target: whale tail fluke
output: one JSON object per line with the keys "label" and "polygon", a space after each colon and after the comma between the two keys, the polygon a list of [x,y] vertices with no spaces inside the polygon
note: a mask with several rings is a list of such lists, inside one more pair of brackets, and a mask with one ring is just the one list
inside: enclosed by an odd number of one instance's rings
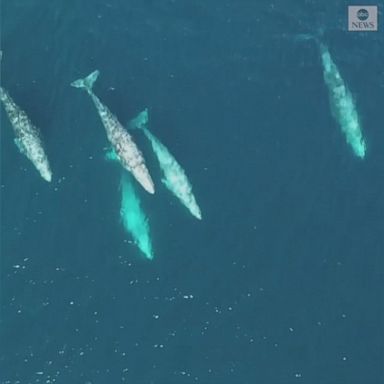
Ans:
{"label": "whale tail fluke", "polygon": [[310,41],[314,41],[318,44],[321,45],[321,41],[323,40],[324,34],[324,29],[325,28],[321,27],[316,29],[313,33],[304,33],[290,34],[286,34],[285,33],[284,38],[288,39],[294,42],[295,43],[300,43]]}
{"label": "whale tail fluke", "polygon": [[146,129],[148,125],[148,108],[146,108],[141,112],[133,119],[129,122],[129,128],[132,129]]}
{"label": "whale tail fluke", "polygon": [[93,85],[97,79],[100,73],[99,70],[96,70],[84,78],[78,79],[72,82],[71,85],[72,86],[76,88],[82,88],[86,90],[87,92],[91,92],[93,87]]}
{"label": "whale tail fluke", "polygon": [[304,42],[312,40],[316,40],[316,36],[312,34],[298,34],[293,36],[293,41],[296,42]]}

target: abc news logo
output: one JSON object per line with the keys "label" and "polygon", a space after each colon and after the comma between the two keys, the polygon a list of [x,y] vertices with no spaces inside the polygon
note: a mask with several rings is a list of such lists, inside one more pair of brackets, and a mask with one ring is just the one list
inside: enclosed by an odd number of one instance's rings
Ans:
{"label": "abc news logo", "polygon": [[348,6],[348,31],[378,31],[378,22],[377,17],[378,13],[377,6]]}

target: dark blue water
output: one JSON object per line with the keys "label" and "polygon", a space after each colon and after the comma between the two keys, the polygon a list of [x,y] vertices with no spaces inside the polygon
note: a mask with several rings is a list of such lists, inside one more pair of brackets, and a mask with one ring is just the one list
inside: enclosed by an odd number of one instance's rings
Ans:
{"label": "dark blue water", "polygon": [[[1,0],[2,84],[41,130],[55,179],[48,185],[13,143],[13,131],[3,110],[1,118],[1,266],[0,383],[18,383],[247,384],[259,383],[274,384],[381,384],[384,379],[383,287],[384,255],[384,54],[383,13],[378,33],[346,33],[347,1],[267,1],[83,0]],[[186,170],[203,213],[203,222],[196,221],[160,183],[158,166],[147,141],[139,132],[134,134],[158,185],[155,196],[138,191],[150,222],[155,260],[145,260],[120,224],[120,168],[103,160],[103,149],[108,146],[105,131],[88,96],[68,84],[96,69],[101,71],[94,90],[124,124],[146,106],[151,110],[151,130],[163,141]],[[367,157],[362,161],[354,156],[331,113],[318,50],[314,42],[295,43],[291,35],[315,31],[324,26],[324,39],[344,79],[355,96],[367,143]]]}

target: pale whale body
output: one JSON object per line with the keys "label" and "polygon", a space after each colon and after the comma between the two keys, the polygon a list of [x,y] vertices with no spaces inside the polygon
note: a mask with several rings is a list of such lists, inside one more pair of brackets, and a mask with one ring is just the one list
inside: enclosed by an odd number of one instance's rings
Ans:
{"label": "pale whale body", "polygon": [[164,176],[162,181],[165,185],[180,201],[190,212],[195,217],[200,220],[202,219],[201,211],[192,192],[192,187],[183,169],[182,168],[164,145],[147,129],[148,119],[148,110],[146,109],[137,116],[137,117],[130,122],[130,127],[142,129],[145,135],[151,143],[154,152],[158,160]]}
{"label": "pale whale body", "polygon": [[[131,176],[124,170],[122,172],[120,185],[121,189],[121,200],[120,217],[125,230],[131,235],[135,243],[147,259],[153,259],[154,255],[152,245],[148,220],[142,208],[141,203],[131,180]],[[111,150],[106,153],[106,158],[110,160],[119,161],[119,160],[114,150]]]}
{"label": "pale whale body", "polygon": [[25,155],[34,165],[44,180],[51,182],[52,178],[52,174],[48,160],[44,150],[43,144],[40,135],[39,131],[31,122],[25,112],[18,107],[4,88],[0,87],[0,97],[15,133],[16,138],[14,140],[21,153]]}
{"label": "pale whale body", "polygon": [[153,181],[145,164],[144,158],[131,136],[124,128],[117,119],[92,91],[93,85],[99,75],[99,71],[97,70],[83,79],[79,79],[71,83],[73,87],[85,89],[92,99],[101,119],[106,131],[108,139],[113,147],[120,162],[125,169],[132,173],[135,178],[142,186],[146,191],[152,194],[155,192]]}
{"label": "pale whale body", "polygon": [[360,158],[365,158],[366,146],[363,136],[356,107],[352,96],[341,76],[337,67],[331,57],[329,50],[323,43],[319,43],[321,58],[323,67],[324,79],[329,91],[330,102],[333,115],[339,124],[346,137],[347,142],[352,148],[356,156]]}

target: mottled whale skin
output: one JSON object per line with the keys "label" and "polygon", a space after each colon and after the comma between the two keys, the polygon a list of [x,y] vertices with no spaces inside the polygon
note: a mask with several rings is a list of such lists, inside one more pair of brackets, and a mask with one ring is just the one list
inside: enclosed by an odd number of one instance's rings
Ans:
{"label": "mottled whale skin", "polygon": [[21,153],[23,153],[34,165],[46,182],[51,182],[52,178],[52,174],[48,160],[44,150],[43,144],[40,135],[39,131],[31,122],[25,112],[18,107],[4,88],[0,87],[0,99],[3,103],[4,107],[15,133],[15,142]]}
{"label": "mottled whale skin", "polygon": [[150,142],[153,150],[158,160],[164,176],[162,180],[163,183],[179,200],[190,212],[195,218],[202,220],[202,214],[193,193],[191,184],[186,175],[184,170],[174,157],[164,145],[147,129],[148,121],[148,110],[146,109],[130,122],[130,128],[135,128],[143,130],[144,134]]}
{"label": "mottled whale skin", "polygon": [[79,79],[71,83],[73,87],[85,89],[92,99],[104,126],[107,134],[107,137],[112,146],[115,151],[118,158],[123,167],[131,173],[147,192],[154,194],[155,190],[153,181],[145,164],[144,158],[131,136],[110,111],[100,100],[94,93],[92,89],[94,83],[97,79],[100,71],[96,70],[83,79]]}
{"label": "mottled whale skin", "polygon": [[364,140],[357,110],[351,93],[344,82],[336,65],[333,61],[329,51],[326,45],[322,43],[319,43],[321,57],[323,68],[324,79],[328,88],[331,107],[333,116],[339,124],[345,136],[348,143],[352,148],[356,156],[362,159],[365,157],[366,149],[366,145]]}
{"label": "mottled whale skin", "polygon": [[364,139],[359,117],[354,99],[351,93],[342,77],[338,68],[332,58],[328,48],[320,39],[324,32],[321,28],[317,34],[300,34],[295,37],[295,41],[304,41],[313,40],[318,44],[323,70],[323,77],[328,90],[330,105],[333,117],[335,118],[345,136],[347,143],[351,146],[354,153],[359,158],[364,159],[366,152],[366,144]]}

